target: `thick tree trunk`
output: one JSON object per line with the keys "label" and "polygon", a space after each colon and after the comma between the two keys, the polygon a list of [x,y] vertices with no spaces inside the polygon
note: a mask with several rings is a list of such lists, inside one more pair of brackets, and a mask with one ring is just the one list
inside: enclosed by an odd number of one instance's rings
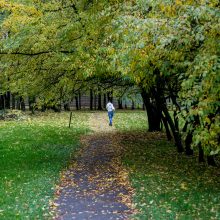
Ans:
{"label": "thick tree trunk", "polygon": [[90,110],[93,110],[93,92],[91,88],[90,91]]}
{"label": "thick tree trunk", "polygon": [[162,115],[161,114],[153,105],[150,100],[150,98],[147,92],[143,90],[141,94],[142,96],[143,101],[145,105],[146,113],[147,111],[148,123],[148,127],[149,125],[148,131],[152,132],[153,131],[161,131],[160,124]]}
{"label": "thick tree trunk", "polygon": [[11,94],[8,90],[5,95],[5,107],[6,109],[10,109],[10,106]]}
{"label": "thick tree trunk", "polygon": [[0,110],[3,110],[5,105],[4,102],[4,95],[0,95]]}
{"label": "thick tree trunk", "polygon": [[166,100],[164,96],[164,87],[165,83],[163,78],[161,78],[159,70],[155,70],[155,74],[157,75],[157,80],[156,78],[157,85],[156,89],[152,90],[153,93],[155,97],[158,108],[162,110],[164,114],[172,132],[175,142],[176,147],[178,152],[183,152],[184,150],[182,143],[180,134],[173,121],[171,117],[167,108],[167,105]]}
{"label": "thick tree trunk", "polygon": [[186,137],[185,142],[185,151],[186,155],[193,155],[193,150],[191,148],[192,139],[193,137],[192,132],[189,132]]}

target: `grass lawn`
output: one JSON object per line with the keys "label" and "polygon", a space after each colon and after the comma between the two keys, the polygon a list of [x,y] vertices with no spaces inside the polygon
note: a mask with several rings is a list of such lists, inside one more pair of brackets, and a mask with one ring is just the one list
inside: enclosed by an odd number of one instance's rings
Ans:
{"label": "grass lawn", "polygon": [[34,116],[24,116],[18,121],[0,121],[0,204],[0,219],[47,219],[49,214],[48,209],[50,199],[53,197],[54,187],[59,178],[59,172],[66,167],[66,163],[70,158],[72,153],[76,151],[79,146],[79,139],[80,135],[88,131],[87,123],[88,113],[74,112],[71,128],[68,128],[69,113],[39,113]]}
{"label": "grass lawn", "polygon": [[139,212],[134,219],[145,219],[165,220],[178,219],[187,220],[202,219],[206,220],[211,219],[220,219],[220,173],[219,168],[208,167],[206,164],[200,165],[197,161],[197,156],[189,157],[182,154],[178,154],[172,143],[167,142],[164,134],[156,133],[146,133],[146,116],[144,112],[135,112],[134,114],[123,112],[118,112],[115,120],[115,124],[118,131],[122,132],[122,143],[125,149],[125,154],[123,158],[123,163],[130,169],[130,179],[135,190],[134,201]]}

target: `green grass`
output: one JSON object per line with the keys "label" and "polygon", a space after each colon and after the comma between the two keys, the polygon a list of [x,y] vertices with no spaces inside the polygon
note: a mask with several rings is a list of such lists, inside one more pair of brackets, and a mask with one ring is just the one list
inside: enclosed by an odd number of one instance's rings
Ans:
{"label": "green grass", "polygon": [[[129,119],[131,115],[126,113],[121,113],[123,117],[117,117],[117,129],[123,133],[123,143],[125,150],[125,154],[123,158],[123,162],[129,169],[131,182],[135,190],[134,201],[139,212],[134,219],[147,219],[164,220],[179,219],[183,220],[204,219],[220,219],[220,173],[219,168],[208,167],[207,165],[198,164],[197,156],[189,157],[182,154],[178,154],[172,143],[167,142],[164,134],[156,133],[148,133],[141,129],[143,125],[142,112],[135,114],[135,126]],[[126,130],[123,125],[127,123]],[[135,128],[140,128],[138,132]]]}
{"label": "green grass", "polygon": [[49,212],[49,200],[53,197],[54,187],[59,179],[59,172],[66,167],[71,155],[76,151],[79,146],[79,139],[80,135],[88,131],[87,124],[87,113],[73,113],[73,120],[70,130],[68,127],[69,113],[50,113],[38,114],[34,116],[24,116],[22,120],[18,121],[7,121],[9,122],[0,121],[0,181],[0,219],[39,219],[48,218]]}
{"label": "green grass", "polygon": [[135,130],[133,131],[142,130],[147,130],[147,116],[145,111],[139,110],[128,110],[130,111],[117,110],[114,119],[113,118],[114,122],[116,128],[121,131],[128,131]]}

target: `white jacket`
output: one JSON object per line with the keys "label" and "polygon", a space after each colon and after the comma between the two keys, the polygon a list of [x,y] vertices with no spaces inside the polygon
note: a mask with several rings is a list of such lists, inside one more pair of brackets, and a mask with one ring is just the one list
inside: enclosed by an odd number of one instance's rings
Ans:
{"label": "white jacket", "polygon": [[112,111],[116,110],[115,109],[112,103],[110,102],[108,102],[106,106],[106,108],[108,112]]}

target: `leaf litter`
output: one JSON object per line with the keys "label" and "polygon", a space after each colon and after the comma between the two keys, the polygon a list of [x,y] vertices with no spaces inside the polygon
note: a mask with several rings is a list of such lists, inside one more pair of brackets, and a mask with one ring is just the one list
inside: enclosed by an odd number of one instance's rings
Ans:
{"label": "leaf litter", "polygon": [[98,112],[91,115],[89,122],[90,126],[94,132],[81,138],[82,149],[78,152],[77,159],[76,158],[69,164],[68,169],[62,171],[59,184],[56,186],[55,197],[51,204],[51,211],[54,215],[54,219],[65,219],[69,218],[74,219],[129,219],[136,211],[132,202],[132,198],[134,191],[130,184],[129,179],[128,172],[122,164],[121,160],[121,156],[123,153],[124,148],[120,145],[121,137],[116,134],[116,128],[108,126],[108,122]]}

